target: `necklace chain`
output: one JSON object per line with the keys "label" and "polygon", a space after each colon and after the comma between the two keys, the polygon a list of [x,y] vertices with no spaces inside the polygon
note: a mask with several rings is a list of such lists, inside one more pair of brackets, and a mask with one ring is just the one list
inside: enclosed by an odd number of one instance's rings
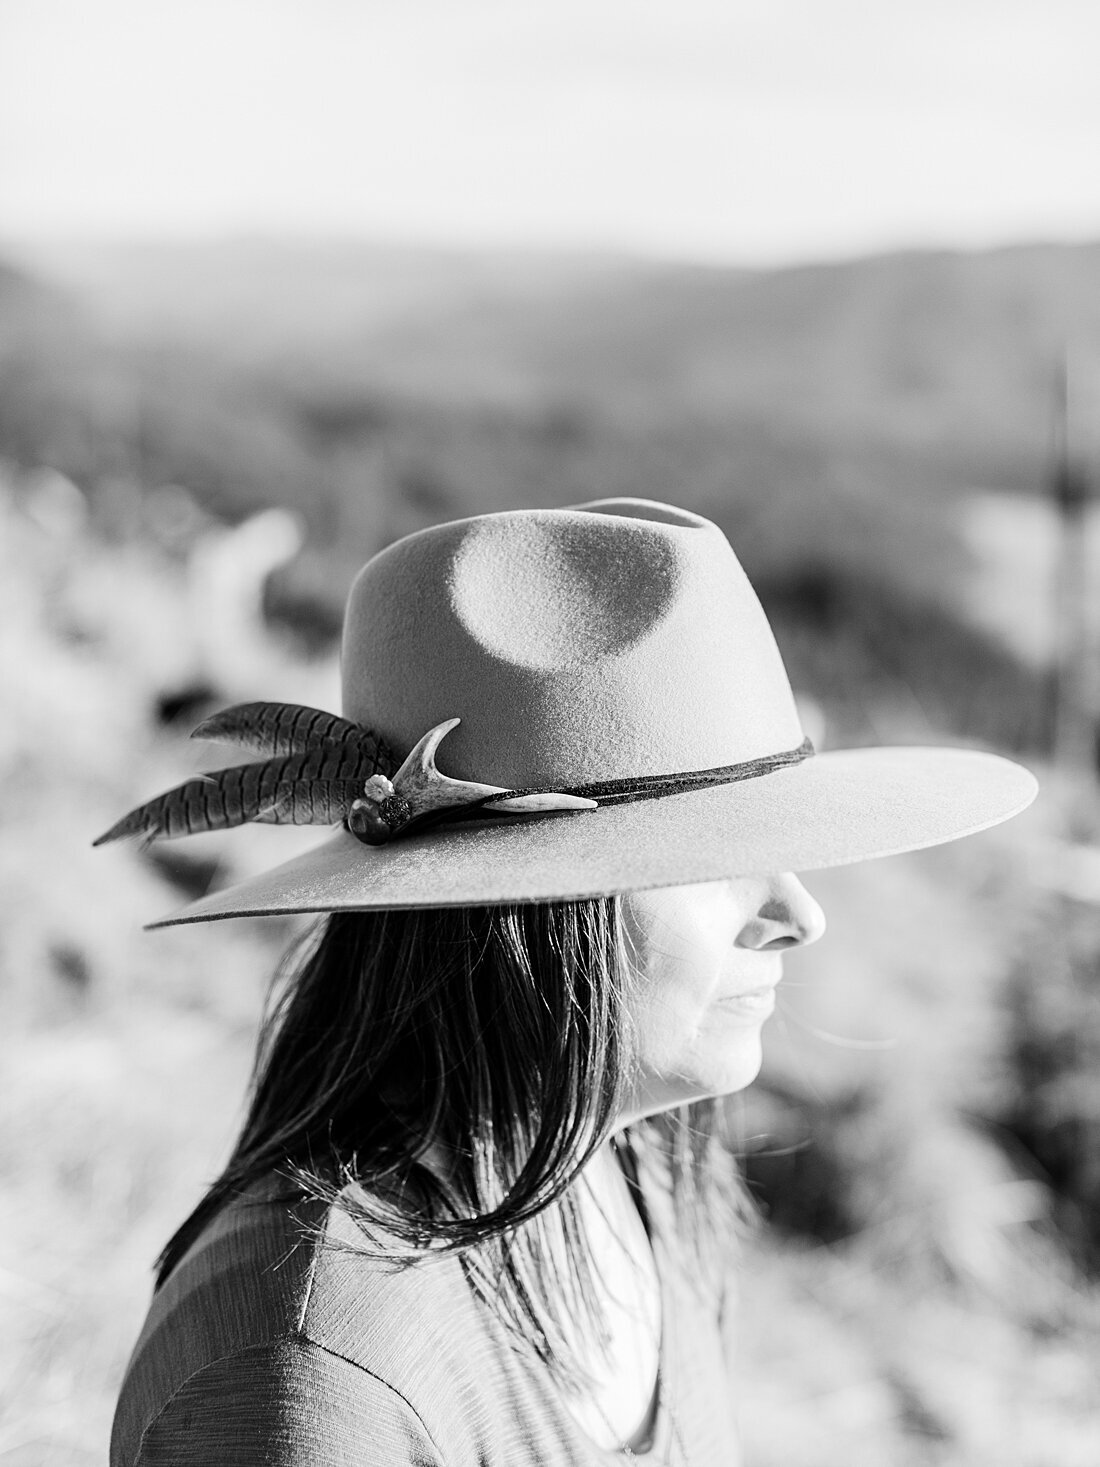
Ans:
{"label": "necklace chain", "polygon": [[[670,1436],[664,1456],[665,1467],[675,1467],[673,1460],[673,1448],[682,1467],[690,1467],[689,1461],[675,1412],[669,1402],[662,1397],[658,1412],[658,1420],[661,1412],[667,1412],[670,1430]],[[625,1440],[616,1450],[628,1464],[640,1462],[640,1456]],[[598,1411],[607,1426],[611,1430],[611,1423],[603,1411],[597,1406]],[[641,1455],[649,1456],[647,1451]]]}

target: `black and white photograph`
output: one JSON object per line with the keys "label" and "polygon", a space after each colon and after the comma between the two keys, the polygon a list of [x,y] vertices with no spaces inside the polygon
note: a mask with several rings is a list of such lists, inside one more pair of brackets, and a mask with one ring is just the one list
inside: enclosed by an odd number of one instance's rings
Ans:
{"label": "black and white photograph", "polygon": [[0,1467],[1099,1467],[1100,1423],[1100,12],[1090,0],[406,0],[0,0]]}

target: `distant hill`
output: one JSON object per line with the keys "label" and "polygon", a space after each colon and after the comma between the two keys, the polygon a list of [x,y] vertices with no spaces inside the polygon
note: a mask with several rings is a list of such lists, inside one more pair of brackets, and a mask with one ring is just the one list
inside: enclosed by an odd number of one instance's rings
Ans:
{"label": "distant hill", "polygon": [[76,327],[80,311],[70,292],[61,285],[47,281],[33,271],[0,258],[0,350],[10,349],[17,340]]}
{"label": "distant hill", "polygon": [[524,311],[543,299],[561,306],[591,282],[603,287],[617,282],[633,268],[622,259],[528,253],[472,253],[339,242],[301,242],[244,238],[206,243],[158,245],[45,245],[26,255],[36,271],[76,292],[112,336],[174,338],[232,351],[243,359],[258,352],[307,352],[366,343],[394,328],[448,321],[468,308]]}
{"label": "distant hill", "polygon": [[774,435],[838,446],[854,442],[944,465],[948,473],[1030,490],[1049,443],[1053,370],[1067,344],[1077,349],[1100,402],[1100,245],[1029,245],[978,253],[915,252],[765,271],[658,265],[610,258],[455,254],[335,245],[241,243],[54,252],[43,264],[76,291],[114,335],[172,335],[251,363],[292,362],[423,400],[523,406],[553,402],[631,422],[652,418],[766,425]]}

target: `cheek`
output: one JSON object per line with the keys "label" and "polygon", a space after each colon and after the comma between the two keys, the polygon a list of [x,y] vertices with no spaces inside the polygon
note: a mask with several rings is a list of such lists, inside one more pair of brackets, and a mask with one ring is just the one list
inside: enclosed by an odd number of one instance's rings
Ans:
{"label": "cheek", "polygon": [[690,1093],[721,1094],[745,1087],[757,1076],[762,1060],[762,1021],[749,1023],[733,1018],[719,1007],[683,1005],[678,1007],[667,1003],[650,1008],[636,1026],[637,1058],[641,1074],[650,1082],[683,1083]]}
{"label": "cheek", "polygon": [[632,998],[628,1001],[636,1062],[636,1091],[631,1112],[641,1116],[697,1099],[730,1093],[748,1085],[757,1074],[762,1060],[761,1032],[765,1011],[755,1021],[730,1006],[730,995],[747,985],[748,974],[760,975],[749,957],[736,951],[736,938],[746,919],[740,909],[732,910],[726,883],[716,887],[695,887],[644,895],[634,903],[635,927],[632,948]]}
{"label": "cheek", "polygon": [[639,1076],[647,1093],[655,1098],[663,1095],[671,1103],[700,1096],[725,1094],[745,1087],[756,1077],[762,1061],[761,1022],[752,1023],[732,1013],[720,1003],[719,963],[710,970],[666,963],[655,966],[643,981],[632,1014]]}
{"label": "cheek", "polygon": [[657,1070],[673,1067],[698,1043],[706,1027],[715,985],[700,970],[667,960],[653,965],[641,982],[632,1008],[638,1058],[643,1068]]}

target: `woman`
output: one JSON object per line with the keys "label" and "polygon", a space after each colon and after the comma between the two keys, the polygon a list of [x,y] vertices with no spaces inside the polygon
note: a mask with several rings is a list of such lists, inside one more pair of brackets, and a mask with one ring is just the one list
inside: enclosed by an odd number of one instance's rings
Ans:
{"label": "woman", "polygon": [[112,1447],[113,1463],[584,1464],[624,1458],[696,1466],[737,1461],[722,1338],[722,1280],[738,1190],[722,1165],[717,1099],[752,1081],[786,948],[814,941],[825,927],[820,909],[792,873],[953,839],[1011,816],[1034,798],[1034,779],[1017,765],[980,751],[920,748],[813,753],[764,614],[723,535],[710,522],[668,506],[621,499],[571,509],[481,516],[415,534],[374,558],[355,582],[344,623],[344,717],[275,705],[246,705],[210,720],[198,733],[245,743],[267,759],[191,782],[132,813],[105,835],[173,835],[257,819],[341,824],[320,848],[192,906],[170,922],[289,911],[328,914],[289,967],[262,1046],[249,1118],[226,1170],[162,1255],[157,1292],[122,1388]]}

